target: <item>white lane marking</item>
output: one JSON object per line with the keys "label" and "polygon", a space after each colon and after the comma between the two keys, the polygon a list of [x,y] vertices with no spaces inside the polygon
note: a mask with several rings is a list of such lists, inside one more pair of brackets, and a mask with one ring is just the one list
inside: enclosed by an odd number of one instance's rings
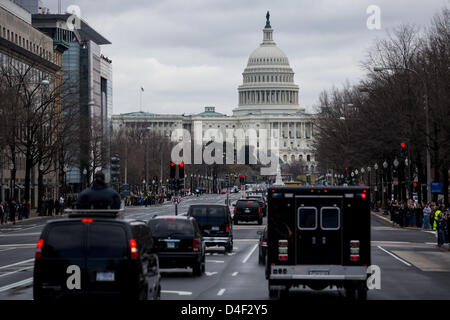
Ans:
{"label": "white lane marking", "polygon": [[260,241],[260,239],[233,239],[233,242],[256,242]]}
{"label": "white lane marking", "polygon": [[31,236],[39,235],[42,233],[20,233],[16,234],[12,233],[10,234],[0,234],[0,237],[14,237]]}
{"label": "white lane marking", "polygon": [[227,289],[221,289],[217,294],[218,296],[222,296],[226,290]]}
{"label": "white lane marking", "polygon": [[0,293],[11,289],[25,285],[26,285],[33,282],[33,278],[32,277],[6,286],[0,287]]}
{"label": "white lane marking", "polygon": [[224,263],[224,261],[218,260],[208,260],[205,262],[218,263]]}
{"label": "white lane marking", "polygon": [[205,272],[205,275],[208,276],[212,276],[216,274],[218,274],[218,272]]}
{"label": "white lane marking", "polygon": [[3,252],[16,249],[15,247],[10,247],[12,248],[0,249],[0,252]]}
{"label": "white lane marking", "polygon": [[12,264],[4,266],[2,266],[1,265],[0,270],[2,269],[5,269],[10,267],[19,265],[24,264],[31,262],[35,261],[33,260],[35,259],[28,259],[30,260],[26,260]]}
{"label": "white lane marking", "polygon": [[192,295],[192,292],[184,291],[173,291],[165,290],[161,290],[161,293],[176,294],[181,295],[179,296],[183,296]]}
{"label": "white lane marking", "polygon": [[238,272],[234,272],[232,275],[233,277],[238,275],[240,273]]}
{"label": "white lane marking", "polygon": [[10,244],[6,245],[0,245],[0,249],[3,248],[12,248],[10,247],[19,248],[35,248],[36,246],[36,244]]}
{"label": "white lane marking", "polygon": [[394,258],[408,266],[411,267],[412,265],[404,260],[398,257],[392,253],[387,250],[386,250],[380,246],[377,246],[379,249],[390,255]]}
{"label": "white lane marking", "polygon": [[30,269],[32,269],[35,267],[31,266],[29,267],[21,268],[21,269],[7,273],[4,274],[0,274],[0,278],[3,277],[11,275],[19,272],[26,271]]}
{"label": "white lane marking", "polygon": [[256,244],[245,258],[242,262],[242,263],[246,263],[251,256],[257,248],[258,246],[258,244]]}

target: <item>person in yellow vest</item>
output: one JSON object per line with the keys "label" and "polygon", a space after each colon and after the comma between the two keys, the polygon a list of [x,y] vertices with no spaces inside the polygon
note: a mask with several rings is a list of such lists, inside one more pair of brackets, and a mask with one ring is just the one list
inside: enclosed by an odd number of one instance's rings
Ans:
{"label": "person in yellow vest", "polygon": [[439,215],[441,212],[440,207],[437,206],[433,216],[434,220],[433,225],[433,231],[436,231],[437,229],[439,217]]}

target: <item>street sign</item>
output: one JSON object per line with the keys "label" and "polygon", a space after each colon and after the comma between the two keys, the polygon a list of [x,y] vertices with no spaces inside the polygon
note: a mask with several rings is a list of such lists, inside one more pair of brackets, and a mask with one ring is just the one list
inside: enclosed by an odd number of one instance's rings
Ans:
{"label": "street sign", "polygon": [[172,199],[171,198],[173,204],[175,205],[179,205],[181,201],[181,198],[178,196],[173,196]]}
{"label": "street sign", "polygon": [[431,183],[431,193],[440,194],[442,194],[442,183],[438,182],[440,183]]}

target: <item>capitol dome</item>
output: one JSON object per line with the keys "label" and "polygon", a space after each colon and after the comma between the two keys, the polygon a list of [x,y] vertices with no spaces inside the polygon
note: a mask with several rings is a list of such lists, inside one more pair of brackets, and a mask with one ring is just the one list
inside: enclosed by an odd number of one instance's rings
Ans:
{"label": "capitol dome", "polygon": [[239,94],[239,107],[233,111],[233,115],[260,114],[289,114],[305,111],[299,107],[298,98],[299,87],[294,82],[294,73],[289,64],[289,60],[285,53],[279,48],[273,40],[273,30],[270,24],[270,14],[267,13],[266,27],[263,30],[263,41],[258,48],[253,51],[249,57],[246,69],[243,74],[243,84],[238,88]]}

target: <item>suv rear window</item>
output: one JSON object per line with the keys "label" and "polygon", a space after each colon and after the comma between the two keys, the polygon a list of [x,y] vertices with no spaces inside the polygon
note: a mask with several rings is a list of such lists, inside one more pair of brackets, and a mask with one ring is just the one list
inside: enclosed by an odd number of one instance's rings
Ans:
{"label": "suv rear window", "polygon": [[121,258],[126,255],[127,245],[127,238],[125,230],[121,226],[103,223],[95,223],[89,226],[89,257],[94,259],[97,258]]}
{"label": "suv rear window", "polygon": [[193,236],[194,232],[194,228],[191,221],[187,220],[173,219],[170,220],[160,219],[149,220],[149,226],[150,230],[154,237],[162,237],[178,235],[184,235]]}
{"label": "suv rear window", "polygon": [[197,207],[191,207],[189,211],[188,215],[194,217],[199,224],[214,223],[221,223],[227,219],[227,213],[225,207],[202,206]]}
{"label": "suv rear window", "polygon": [[84,236],[84,226],[81,224],[71,224],[64,224],[53,226],[49,231],[48,237],[44,243],[44,257],[53,259],[76,258],[80,258],[84,257],[84,246],[83,242]]}
{"label": "suv rear window", "polygon": [[239,200],[241,201],[237,201],[236,206],[239,207],[258,207],[259,205],[258,201],[254,200]]}

